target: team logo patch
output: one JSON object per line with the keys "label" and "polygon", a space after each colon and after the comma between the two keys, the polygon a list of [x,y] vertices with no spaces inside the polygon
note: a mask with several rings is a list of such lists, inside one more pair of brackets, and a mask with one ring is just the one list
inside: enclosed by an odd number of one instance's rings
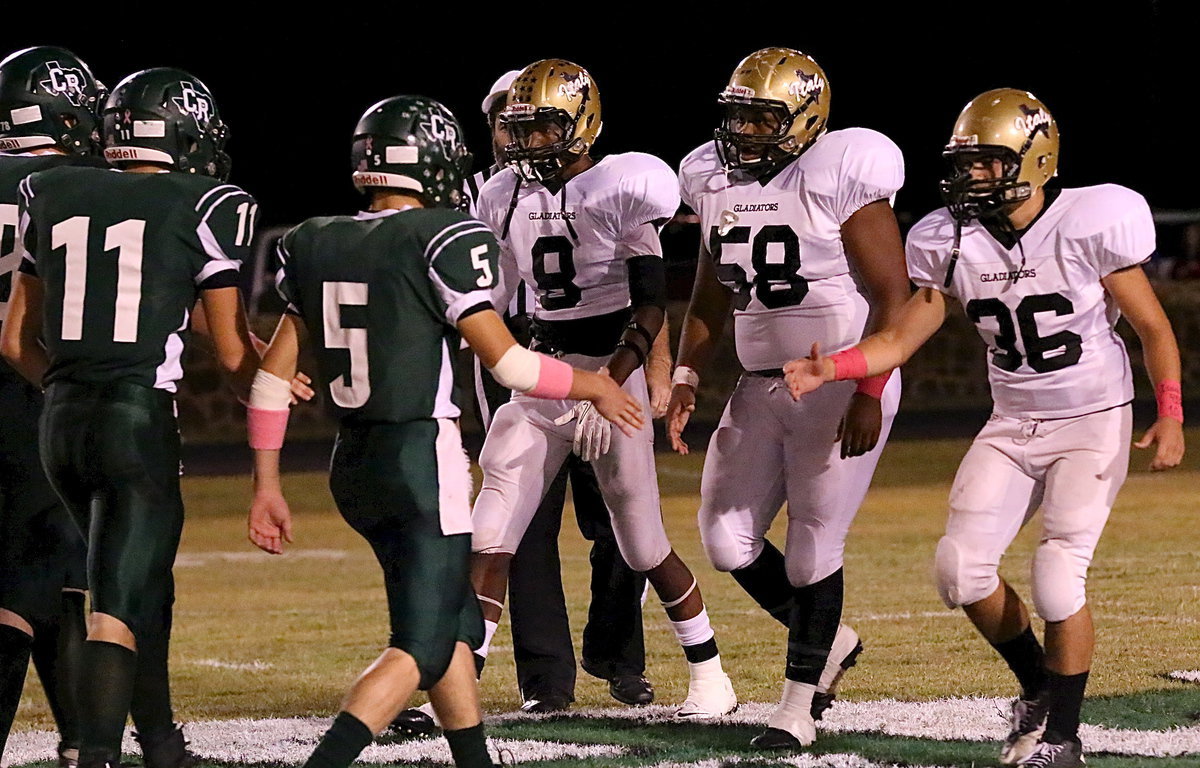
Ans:
{"label": "team logo patch", "polygon": [[808,74],[799,69],[795,71],[798,79],[789,85],[788,94],[797,99],[813,98],[818,101],[825,88],[826,83],[819,73]]}
{"label": "team logo patch", "polygon": [[564,81],[558,87],[558,93],[569,101],[573,101],[581,93],[586,100],[588,90],[590,85],[590,76],[585,72],[581,72],[573,74],[562,72],[560,75]]}
{"label": "team logo patch", "polygon": [[46,63],[46,74],[45,79],[39,81],[39,86],[49,94],[64,97],[73,105],[78,107],[84,105],[88,98],[84,90],[86,79],[82,70],[78,68],[63,67],[56,61]]}
{"label": "team logo patch", "polygon": [[1049,138],[1049,129],[1051,121],[1050,115],[1043,108],[1032,109],[1023,104],[1019,106],[1023,114],[1015,119],[1015,124],[1018,130],[1022,131],[1027,137],[1031,138],[1038,132]]}
{"label": "team logo patch", "polygon": [[720,220],[717,226],[717,231],[718,235],[724,237],[736,225],[739,220],[737,213],[725,209],[720,215]]}
{"label": "team logo patch", "polygon": [[196,123],[197,127],[204,127],[214,115],[215,111],[211,100],[208,96],[197,90],[191,82],[180,81],[181,95],[171,99],[183,114],[191,115]]}

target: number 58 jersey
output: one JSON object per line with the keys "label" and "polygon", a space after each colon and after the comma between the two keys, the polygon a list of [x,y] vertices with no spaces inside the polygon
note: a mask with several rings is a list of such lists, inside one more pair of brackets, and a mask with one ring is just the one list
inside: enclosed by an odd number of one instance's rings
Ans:
{"label": "number 58 jersey", "polygon": [[797,158],[764,183],[738,172],[726,172],[711,141],[693,151],[680,163],[679,182],[683,200],[700,216],[702,243],[712,259],[718,280],[733,292],[736,351],[745,370],[779,369],[787,361],[808,355],[814,340],[830,353],[859,341],[867,314],[866,303],[856,284],[841,241],[841,227],[857,210],[873,202],[892,198],[904,182],[903,156],[897,146],[885,136],[869,129],[851,128],[825,134]]}
{"label": "number 58 jersey", "polygon": [[946,208],[935,210],[911,229],[905,246],[910,277],[918,286],[936,289],[958,300],[988,346],[988,369],[995,413],[1008,417],[1053,419],[1079,416],[1130,402],[1134,394],[1128,354],[1114,327],[1120,315],[1100,280],[1114,271],[1144,263],[1155,250],[1155,232],[1149,207],[1142,196],[1117,184],[1048,192],[1042,212],[1015,242],[1003,243],[976,220],[963,225],[959,258],[946,285],[954,241],[954,222]]}

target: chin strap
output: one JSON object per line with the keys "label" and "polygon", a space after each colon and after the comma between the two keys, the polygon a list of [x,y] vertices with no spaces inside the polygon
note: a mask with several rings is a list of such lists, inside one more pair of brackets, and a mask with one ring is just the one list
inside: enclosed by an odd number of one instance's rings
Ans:
{"label": "chin strap", "polygon": [[511,223],[518,201],[519,194],[523,183],[521,175],[517,172],[513,192],[505,218],[500,239],[503,240],[508,238]]}

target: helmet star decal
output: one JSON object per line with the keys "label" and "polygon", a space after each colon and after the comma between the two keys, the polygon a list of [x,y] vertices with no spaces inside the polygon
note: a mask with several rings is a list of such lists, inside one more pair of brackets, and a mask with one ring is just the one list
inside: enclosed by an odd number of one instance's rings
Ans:
{"label": "helmet star decal", "polygon": [[1016,127],[1028,137],[1032,137],[1036,133],[1041,133],[1048,138],[1051,118],[1044,108],[1031,108],[1024,104],[1020,104],[1019,107],[1023,114],[1015,119]]}
{"label": "helmet star decal", "polygon": [[50,94],[62,96],[75,106],[82,106],[87,99],[84,89],[86,79],[83,71],[77,68],[63,68],[58,61],[51,61],[46,63],[46,79],[39,81],[40,87]]}
{"label": "helmet star decal", "polygon": [[182,92],[180,96],[172,97],[172,101],[181,112],[192,116],[198,127],[203,127],[210,120],[213,115],[212,103],[208,97],[195,89],[194,85],[187,81],[179,81]]}

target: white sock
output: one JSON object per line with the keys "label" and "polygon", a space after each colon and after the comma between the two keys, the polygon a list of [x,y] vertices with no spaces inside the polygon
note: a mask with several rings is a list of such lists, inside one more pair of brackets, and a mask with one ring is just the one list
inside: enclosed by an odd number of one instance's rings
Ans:
{"label": "white sock", "polygon": [[706,609],[702,609],[695,617],[681,621],[670,621],[671,626],[681,646],[685,647],[699,645],[712,639],[715,634],[710,624]]}
{"label": "white sock", "polygon": [[490,649],[490,645],[498,627],[498,622],[493,622],[484,618],[484,640],[480,648],[475,651],[475,654],[483,658],[487,658]]}
{"label": "white sock", "polygon": [[721,663],[720,656],[718,655],[712,658],[702,662],[694,663],[689,662],[689,672],[690,680],[695,681],[702,681],[706,680],[719,679],[725,676]]}
{"label": "white sock", "polygon": [[796,722],[811,721],[811,712],[812,700],[816,690],[816,685],[800,683],[785,679],[783,694],[779,704],[768,721],[768,726],[788,731],[793,734],[797,731]]}

